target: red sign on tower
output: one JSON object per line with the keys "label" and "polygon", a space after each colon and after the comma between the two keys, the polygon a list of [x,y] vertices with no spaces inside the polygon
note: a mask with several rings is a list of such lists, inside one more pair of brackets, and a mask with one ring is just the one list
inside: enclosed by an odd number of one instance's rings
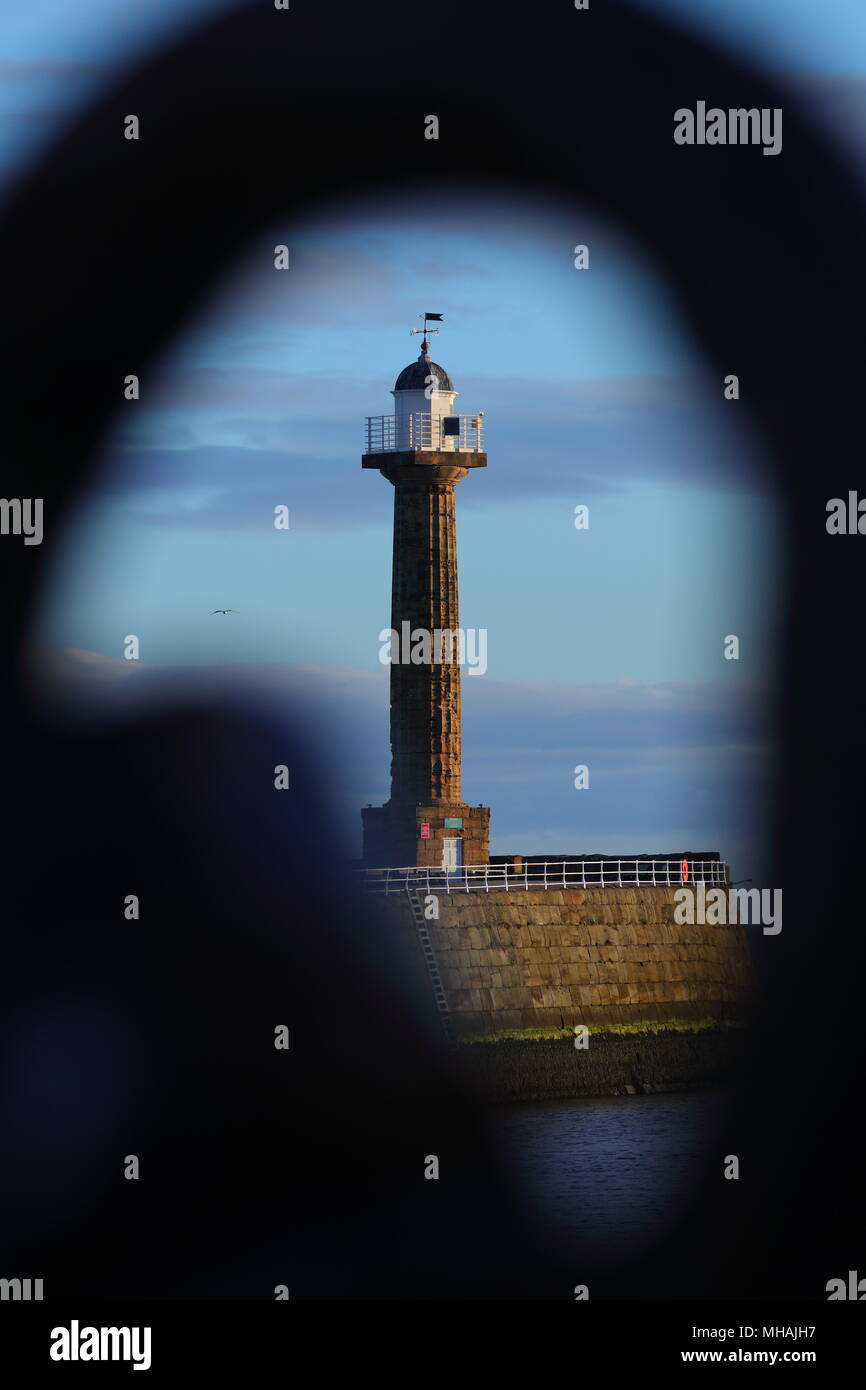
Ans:
{"label": "red sign on tower", "polygon": [[420,828],[420,838],[429,838],[430,831],[430,827],[429,823],[421,823]]}

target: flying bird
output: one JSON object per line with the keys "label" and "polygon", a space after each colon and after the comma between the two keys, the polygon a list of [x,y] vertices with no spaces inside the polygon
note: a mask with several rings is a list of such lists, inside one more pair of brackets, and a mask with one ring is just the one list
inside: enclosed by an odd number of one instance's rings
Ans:
{"label": "flying bird", "polygon": [[213,610],[211,615],[220,614],[238,613],[238,610],[225,609],[221,610]]}

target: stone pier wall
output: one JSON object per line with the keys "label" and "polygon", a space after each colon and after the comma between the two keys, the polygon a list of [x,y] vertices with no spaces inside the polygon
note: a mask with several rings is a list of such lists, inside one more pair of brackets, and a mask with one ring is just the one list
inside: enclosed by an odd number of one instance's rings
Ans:
{"label": "stone pier wall", "polygon": [[[742,926],[681,925],[674,922],[674,887],[636,886],[438,895],[439,919],[426,922],[458,1036],[516,1029],[571,1027],[575,1023],[622,1023],[709,1019],[736,1021],[746,1018],[755,983],[747,940]],[[422,964],[408,901],[399,896],[381,900],[390,921],[399,927]]]}

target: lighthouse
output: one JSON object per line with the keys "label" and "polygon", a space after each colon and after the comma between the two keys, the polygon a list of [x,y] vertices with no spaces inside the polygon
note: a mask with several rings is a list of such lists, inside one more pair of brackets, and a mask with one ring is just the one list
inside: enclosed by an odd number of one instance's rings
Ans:
{"label": "lighthouse", "polygon": [[456,391],[448,372],[430,357],[428,322],[442,316],[425,314],[423,333],[420,356],[399,373],[393,389],[394,414],[368,417],[362,467],[379,471],[393,486],[394,505],[390,672],[391,791],[388,803],[362,811],[364,863],[372,867],[424,866],[448,869],[487,863],[489,856],[489,808],[465,804],[461,791],[461,664],[467,650],[459,619],[455,503],[455,487],[471,469],[487,467],[482,438],[483,416],[454,414]]}

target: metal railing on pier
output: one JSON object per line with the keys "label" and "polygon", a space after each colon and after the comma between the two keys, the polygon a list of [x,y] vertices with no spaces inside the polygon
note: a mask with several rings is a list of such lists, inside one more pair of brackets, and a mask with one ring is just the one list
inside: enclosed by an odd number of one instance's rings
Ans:
{"label": "metal railing on pier", "polygon": [[483,417],[479,415],[433,416],[424,412],[416,412],[403,416],[383,415],[366,418],[365,453],[384,453],[405,450],[421,450],[482,452]]}
{"label": "metal railing on pier", "polygon": [[358,871],[364,890],[379,893],[404,893],[410,889],[430,893],[513,891],[537,889],[588,888],[623,886],[677,886],[703,884],[707,886],[728,886],[728,865],[720,860],[686,860],[687,870],[683,869],[683,859],[623,859],[527,862],[517,869],[507,864],[461,866],[450,870],[418,867],[362,869]]}

